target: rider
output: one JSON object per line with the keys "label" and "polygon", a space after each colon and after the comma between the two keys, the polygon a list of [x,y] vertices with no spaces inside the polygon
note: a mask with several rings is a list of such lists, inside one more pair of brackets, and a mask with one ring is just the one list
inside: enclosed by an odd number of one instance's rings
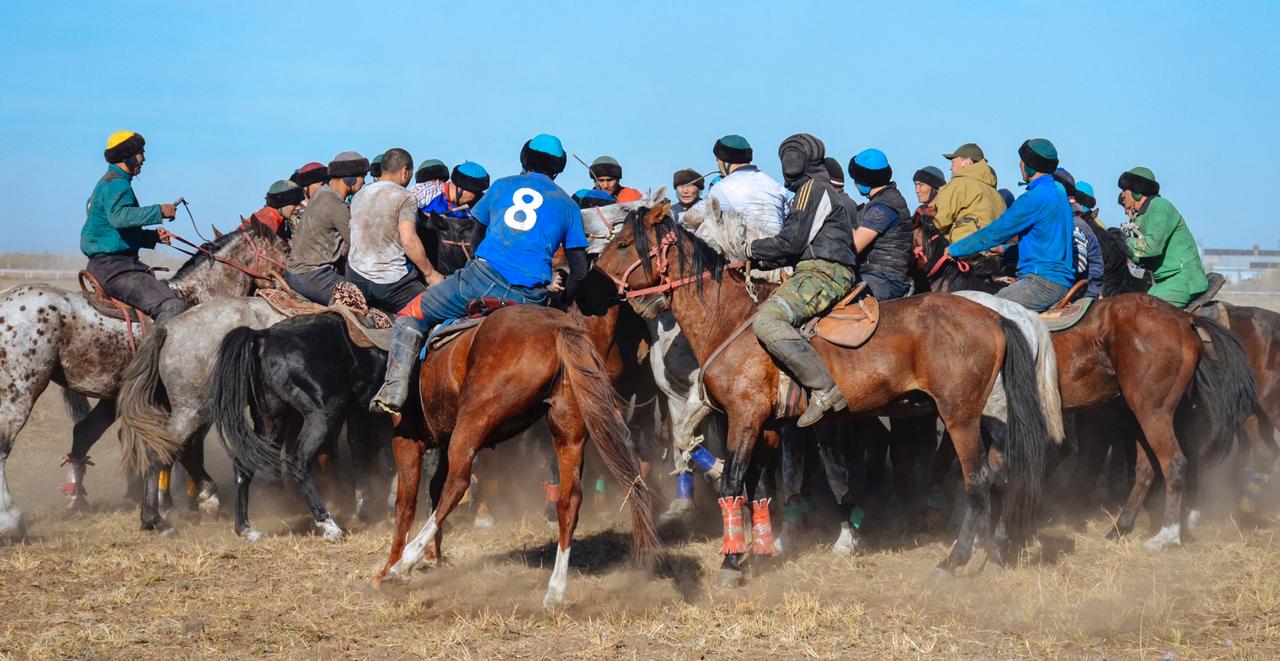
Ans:
{"label": "rider", "polygon": [[341,269],[348,250],[351,212],[346,198],[361,189],[369,166],[367,159],[352,150],[337,155],[327,166],[328,182],[315,193],[309,203],[293,239],[287,260],[286,281],[295,292],[314,302],[325,305],[329,304],[334,288],[343,277]]}
{"label": "rider", "polygon": [[997,295],[1036,311],[1044,311],[1064,297],[1074,281],[1072,212],[1063,188],[1056,184],[1052,174],[1057,168],[1059,160],[1056,148],[1048,139],[1036,138],[1025,141],[1019,149],[1020,171],[1027,183],[1027,191],[990,225],[951,245],[948,250],[952,257],[964,257],[994,248],[1018,236],[1017,281],[1001,290]]}
{"label": "rider", "polygon": [[525,143],[520,153],[522,173],[497,180],[473,211],[478,224],[473,238],[476,258],[436,286],[430,287],[401,312],[394,324],[385,382],[370,404],[370,410],[388,412],[398,423],[399,411],[407,396],[408,385],[425,332],[444,321],[465,316],[470,301],[493,296],[518,303],[549,304],[547,285],[552,282],[552,256],[563,245],[570,270],[562,296],[569,301],[587,272],[586,239],[579,207],[553,180],[565,167],[566,153],[557,137],[541,133]]}
{"label": "rider", "polygon": [[633,188],[621,186],[622,168],[618,161],[610,156],[604,155],[595,159],[589,169],[597,187],[614,197],[618,203],[632,202],[643,199],[643,193]]}
{"label": "rider", "polygon": [[859,273],[876,299],[889,300],[905,297],[912,287],[908,272],[913,239],[910,221],[911,215],[906,202],[892,178],[892,170],[885,154],[877,149],[867,149],[854,156],[849,163],[849,171],[859,192],[869,200],[856,211],[853,239],[855,251],[859,254]]}
{"label": "rider", "polygon": [[370,162],[368,171],[368,175],[376,180],[381,178],[382,174],[382,163],[385,153],[374,156]]}
{"label": "rider", "polygon": [[438,284],[444,279],[428,258],[417,232],[417,203],[406,187],[413,175],[412,156],[405,149],[393,148],[384,152],[380,178],[372,184],[361,189],[351,200],[350,247],[348,258],[348,278],[360,289],[369,305],[394,314],[423,292],[428,284]]}
{"label": "rider", "polygon": [[1074,264],[1077,280],[1084,279],[1089,281],[1083,297],[1090,298],[1097,298],[1101,297],[1105,270],[1101,247],[1094,230],[1087,217],[1091,208],[1096,205],[1096,201],[1092,196],[1093,187],[1086,182],[1077,182],[1066,169],[1059,167],[1054,175],[1066,192],[1073,212],[1073,228]]}
{"label": "rider", "polygon": [[573,201],[578,205],[580,209],[587,209],[608,206],[616,203],[613,197],[608,193],[600,189],[584,189],[577,190],[572,196]]}
{"label": "rider", "polygon": [[409,190],[415,199],[419,209],[423,210],[434,200],[442,194],[444,185],[448,181],[450,172],[447,166],[441,161],[437,159],[428,159],[419,165],[414,177],[415,185]]}
{"label": "rider", "polygon": [[[783,224],[784,210],[787,200],[787,191],[784,187],[752,164],[753,152],[751,145],[740,135],[730,134],[718,139],[712,148],[717,161],[717,168],[722,178],[711,181],[706,200],[715,198],[723,211],[738,211],[744,224],[759,231],[765,236],[777,235]],[[705,205],[706,199],[698,205]]]}
{"label": "rider", "polygon": [[117,131],[108,138],[104,156],[109,166],[94,188],[87,204],[87,217],[81,233],[81,250],[89,258],[86,270],[96,278],[108,295],[140,310],[158,322],[182,313],[188,305],[167,286],[158,280],[138,256],[140,248],[154,248],[157,243],[169,244],[169,233],[162,228],[143,229],[175,217],[176,204],[162,204],[140,207],[131,185],[131,179],[139,174],[145,161],[145,140],[141,134],[130,131]]}
{"label": "rider", "polygon": [[447,259],[439,260],[438,249],[441,241],[462,248],[465,257],[469,258],[471,254],[470,238],[474,230],[475,222],[470,210],[483,195],[490,185],[490,174],[477,163],[467,161],[455,166],[448,181],[443,182],[437,195],[418,210],[420,234],[427,237],[426,249],[429,259],[445,277],[461,267],[457,263]]}
{"label": "rider", "polygon": [[673,187],[677,196],[677,200],[671,207],[671,212],[676,221],[680,222],[683,216],[689,209],[700,201],[702,192],[704,188],[704,178],[698,171],[690,168],[684,168],[673,173]]}
{"label": "rider", "polygon": [[266,193],[264,206],[252,214],[252,218],[271,228],[274,233],[287,237],[291,231],[289,220],[299,209],[305,198],[305,190],[292,181],[286,179],[274,182]]}
{"label": "rider", "polygon": [[1152,273],[1154,283],[1148,293],[1179,308],[1185,308],[1190,301],[1208,289],[1208,282],[1195,240],[1180,213],[1169,201],[1159,195],[1160,186],[1152,171],[1145,167],[1135,167],[1121,174],[1118,184],[1121,190],[1119,201],[1129,218],[1129,222],[1123,226],[1134,261]]}
{"label": "rider", "polygon": [[953,152],[942,155],[951,162],[952,180],[939,190],[933,206],[935,207],[934,222],[938,230],[951,244],[989,225],[1006,210],[1006,205],[996,191],[997,178],[980,147],[973,143],[965,143]]}
{"label": "rider", "polygon": [[755,240],[748,245],[748,256],[762,270],[794,265],[794,275],[777,289],[755,314],[752,328],[764,347],[785,370],[811,393],[808,407],[797,423],[801,427],[812,425],[828,411],[839,411],[847,406],[845,399],[820,357],[797,329],[808,320],[824,312],[851,291],[857,280],[857,258],[852,246],[853,226],[851,218],[853,211],[844,207],[827,179],[824,144],[811,134],[796,134],[784,140],[778,150],[787,189],[794,192],[781,230],[777,235]]}
{"label": "rider", "polygon": [[828,181],[851,214],[861,206],[849,196],[845,189],[845,174],[843,169],[838,160],[832,157],[827,157],[824,161],[824,166],[828,174]]}
{"label": "rider", "polygon": [[327,166],[317,162],[310,162],[298,168],[289,179],[304,190],[304,200],[302,204],[304,208],[319,189],[328,179]]}

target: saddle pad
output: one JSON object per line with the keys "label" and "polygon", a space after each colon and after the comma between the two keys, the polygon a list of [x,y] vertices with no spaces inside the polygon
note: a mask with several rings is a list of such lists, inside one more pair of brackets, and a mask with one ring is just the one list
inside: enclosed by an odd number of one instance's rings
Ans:
{"label": "saddle pad", "polygon": [[420,354],[420,359],[424,359],[428,350],[437,350],[461,336],[463,332],[478,326],[484,321],[485,316],[467,317],[450,320],[443,322],[431,330]]}
{"label": "saddle pad", "polygon": [[366,316],[349,307],[339,304],[324,306],[279,289],[262,289],[255,293],[268,302],[272,308],[287,318],[308,314],[336,314],[342,317],[347,327],[349,338],[358,346],[364,348],[377,348],[383,351],[389,350],[391,333],[389,318],[378,310],[386,321],[384,326],[379,328],[370,328],[377,323],[373,314]]}
{"label": "saddle pad", "polygon": [[809,322],[805,328],[805,335],[816,335],[829,342],[845,348],[857,348],[863,345],[874,333],[878,326],[879,314],[877,299],[871,296],[863,297],[855,303],[850,302],[865,290],[865,283],[861,283],[825,315]]}
{"label": "saddle pad", "polygon": [[1084,298],[1072,302],[1060,309],[1056,308],[1039,314],[1050,332],[1056,332],[1068,329],[1078,323],[1086,314],[1095,299],[1091,298]]}
{"label": "saddle pad", "polygon": [[1194,315],[1208,318],[1213,320],[1226,327],[1230,328],[1230,319],[1229,315],[1232,305],[1224,301],[1212,300],[1197,309],[1193,313]]}

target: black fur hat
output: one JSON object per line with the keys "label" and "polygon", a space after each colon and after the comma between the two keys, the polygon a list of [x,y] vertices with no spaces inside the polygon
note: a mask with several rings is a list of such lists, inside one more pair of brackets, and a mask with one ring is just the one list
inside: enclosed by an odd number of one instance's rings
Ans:
{"label": "black fur hat", "polygon": [[104,157],[107,163],[116,163],[123,162],[137,155],[143,151],[145,144],[145,140],[141,134],[135,132],[130,134],[127,138],[109,147],[104,150]]}
{"label": "black fur hat", "polygon": [[353,151],[339,153],[328,165],[329,178],[364,177],[370,169],[369,161],[358,153]]}
{"label": "black fur hat", "polygon": [[1150,169],[1143,167],[1134,167],[1120,175],[1118,183],[1120,189],[1130,191],[1145,196],[1152,196],[1159,195],[1160,185],[1155,179],[1154,174]]}

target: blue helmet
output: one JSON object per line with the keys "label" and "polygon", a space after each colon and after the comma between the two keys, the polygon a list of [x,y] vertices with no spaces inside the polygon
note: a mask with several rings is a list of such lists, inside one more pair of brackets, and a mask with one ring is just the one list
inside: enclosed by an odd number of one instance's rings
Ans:
{"label": "blue helmet", "polygon": [[521,150],[520,161],[523,168],[527,171],[543,173],[553,178],[564,170],[567,160],[566,153],[559,139],[549,134],[539,134],[525,143]]}
{"label": "blue helmet", "polygon": [[849,172],[859,191],[864,195],[868,194],[872,189],[890,184],[892,177],[892,170],[889,164],[887,157],[881,150],[872,148],[861,151],[852,158],[849,163]]}

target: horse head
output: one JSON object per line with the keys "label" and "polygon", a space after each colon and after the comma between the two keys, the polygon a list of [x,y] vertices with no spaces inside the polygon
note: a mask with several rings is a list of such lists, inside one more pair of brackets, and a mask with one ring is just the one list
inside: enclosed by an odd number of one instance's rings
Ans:
{"label": "horse head", "polygon": [[630,213],[640,208],[652,209],[666,200],[666,187],[662,186],[641,200],[586,209],[582,211],[583,224],[588,238],[588,254],[599,255],[618,231]]}
{"label": "horse head", "polygon": [[669,276],[663,266],[669,267],[665,254],[672,244],[664,238],[675,235],[661,229],[669,223],[670,201],[662,200],[652,207],[636,206],[612,232],[612,237],[596,259],[594,269],[604,274],[617,285],[618,295],[626,300],[639,315],[650,320],[667,308],[665,291],[648,291],[659,287],[660,280]]}
{"label": "horse head", "polygon": [[270,288],[276,285],[275,276],[282,275],[285,267],[284,261],[288,253],[288,243],[268,226],[252,217],[242,220],[238,229],[199,246],[196,253],[171,278],[171,283],[187,301],[198,302],[215,298],[246,295],[258,288]]}

